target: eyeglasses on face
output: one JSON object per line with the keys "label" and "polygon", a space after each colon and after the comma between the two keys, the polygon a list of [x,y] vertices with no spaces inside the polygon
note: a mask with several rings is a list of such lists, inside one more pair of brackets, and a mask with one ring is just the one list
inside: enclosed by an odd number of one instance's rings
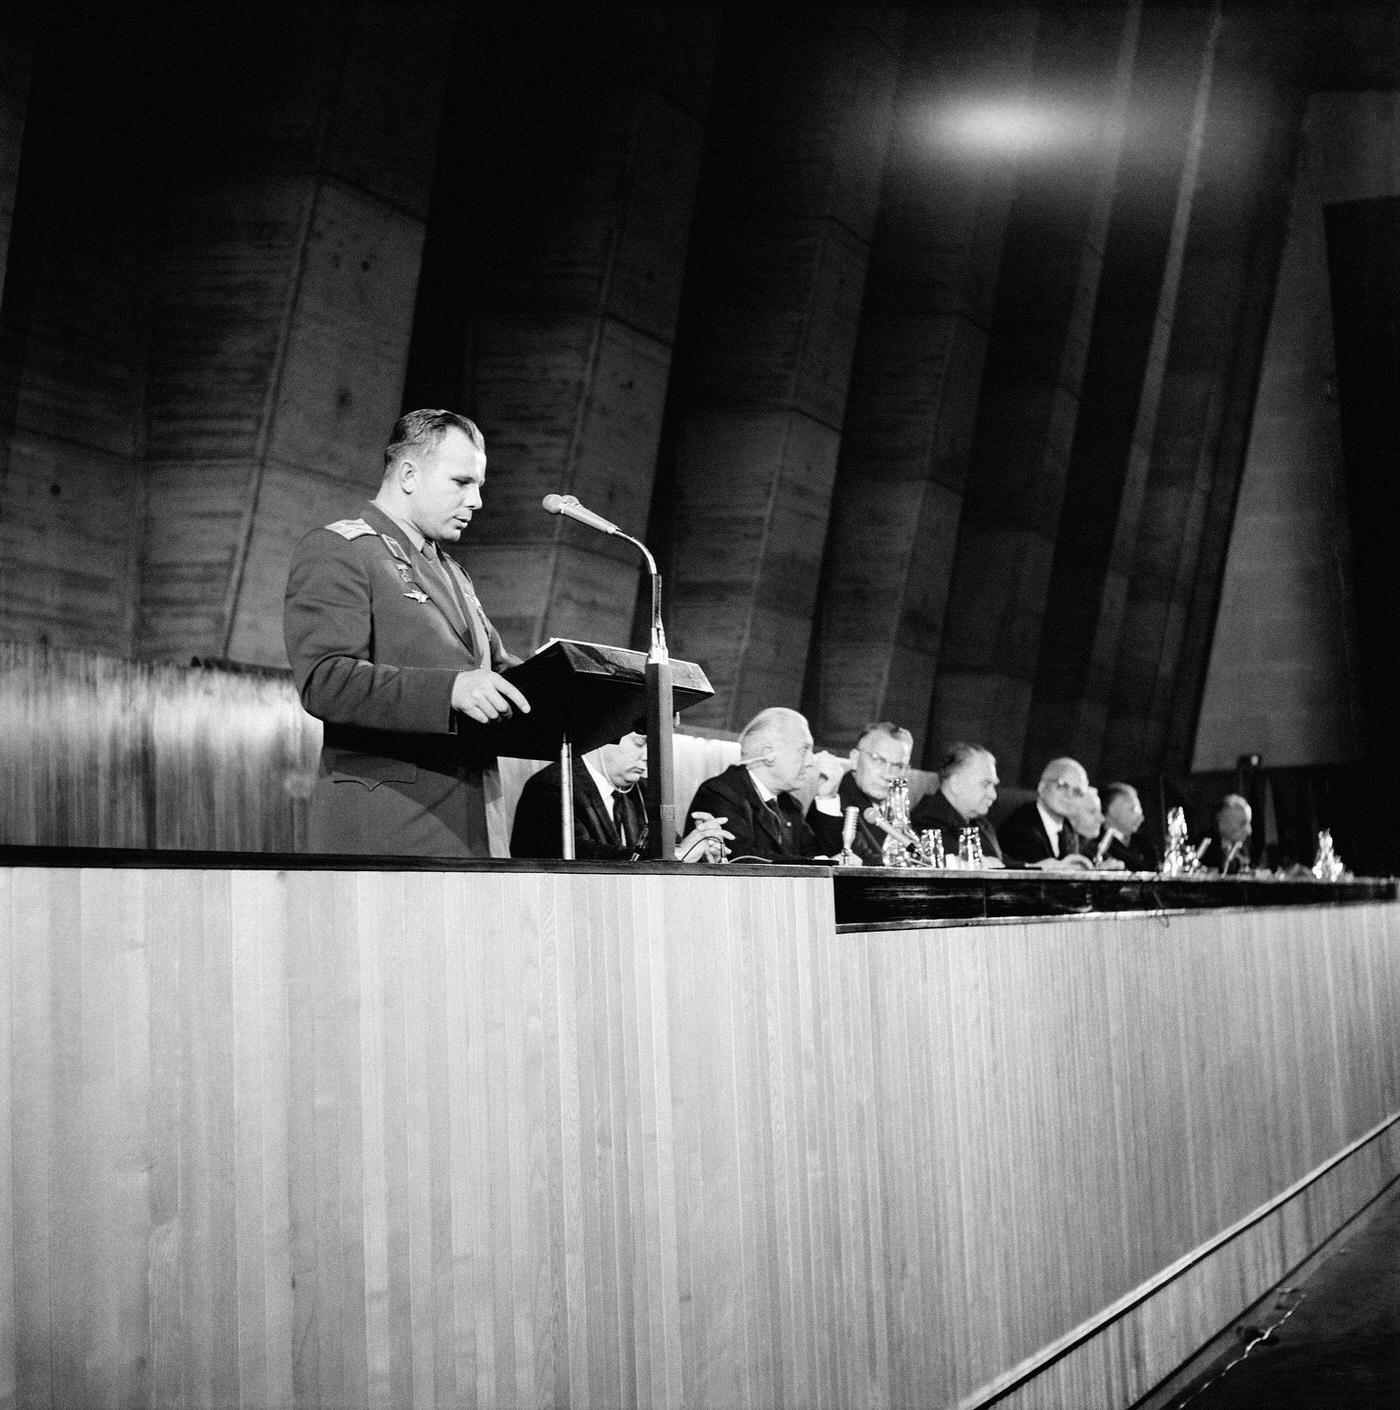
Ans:
{"label": "eyeglasses on face", "polygon": [[1059,779],[1054,781],[1053,786],[1060,789],[1073,797],[1079,798],[1085,796],[1087,792],[1086,788],[1069,779]]}
{"label": "eyeglasses on face", "polygon": [[880,754],[861,748],[857,745],[857,752],[868,758],[881,770],[888,773],[901,774],[906,767],[903,761],[892,760]]}

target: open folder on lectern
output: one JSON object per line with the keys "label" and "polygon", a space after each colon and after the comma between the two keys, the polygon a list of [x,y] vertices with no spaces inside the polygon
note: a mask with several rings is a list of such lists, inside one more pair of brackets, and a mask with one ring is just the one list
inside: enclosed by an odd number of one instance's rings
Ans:
{"label": "open folder on lectern", "polygon": [[[646,653],[611,646],[557,639],[521,663],[500,673],[523,693],[531,707],[530,713],[494,723],[489,731],[494,752],[507,757],[557,760],[565,738],[577,754],[614,741],[630,731],[646,729]],[[672,659],[671,664],[674,711],[679,712],[711,697],[714,692],[703,670],[695,663]]]}

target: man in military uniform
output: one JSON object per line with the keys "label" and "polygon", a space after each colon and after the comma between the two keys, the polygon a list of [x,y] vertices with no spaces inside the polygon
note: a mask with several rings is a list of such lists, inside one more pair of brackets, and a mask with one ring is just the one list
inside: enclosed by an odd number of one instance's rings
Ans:
{"label": "man in military uniform", "polygon": [[457,542],[482,501],[486,459],[482,436],[474,423],[452,411],[420,410],[401,417],[390,436],[381,487],[360,516],[308,532],[294,552],[288,579],[284,623],[287,652],[303,706],[325,724],[318,780],[311,800],[308,842],[312,851],[450,857],[505,855],[504,818],[490,725],[530,704],[499,672],[514,663],[477,600],[469,577],[441,546]]}

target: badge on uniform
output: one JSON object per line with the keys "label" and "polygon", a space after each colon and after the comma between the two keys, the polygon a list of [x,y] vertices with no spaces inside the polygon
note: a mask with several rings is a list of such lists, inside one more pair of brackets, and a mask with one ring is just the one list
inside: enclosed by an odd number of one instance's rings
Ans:
{"label": "badge on uniform", "polygon": [[411,568],[407,563],[394,559],[394,565],[405,588],[404,596],[420,603],[425,603],[429,601],[427,594],[423,592],[413,577]]}

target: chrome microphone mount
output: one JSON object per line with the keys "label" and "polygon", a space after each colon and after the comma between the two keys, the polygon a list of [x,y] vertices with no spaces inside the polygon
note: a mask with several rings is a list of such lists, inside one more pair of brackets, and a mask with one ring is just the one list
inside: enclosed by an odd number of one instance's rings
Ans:
{"label": "chrome microphone mount", "polygon": [[542,507],[551,514],[563,515],[602,533],[623,538],[642,553],[651,578],[651,625],[646,677],[648,762],[646,790],[647,804],[657,822],[648,835],[647,857],[659,860],[674,859],[674,842],[682,830],[677,827],[673,760],[674,710],[672,670],[662,620],[662,580],[654,558],[646,545],[610,521],[581,505],[573,495],[550,494],[543,498]]}

